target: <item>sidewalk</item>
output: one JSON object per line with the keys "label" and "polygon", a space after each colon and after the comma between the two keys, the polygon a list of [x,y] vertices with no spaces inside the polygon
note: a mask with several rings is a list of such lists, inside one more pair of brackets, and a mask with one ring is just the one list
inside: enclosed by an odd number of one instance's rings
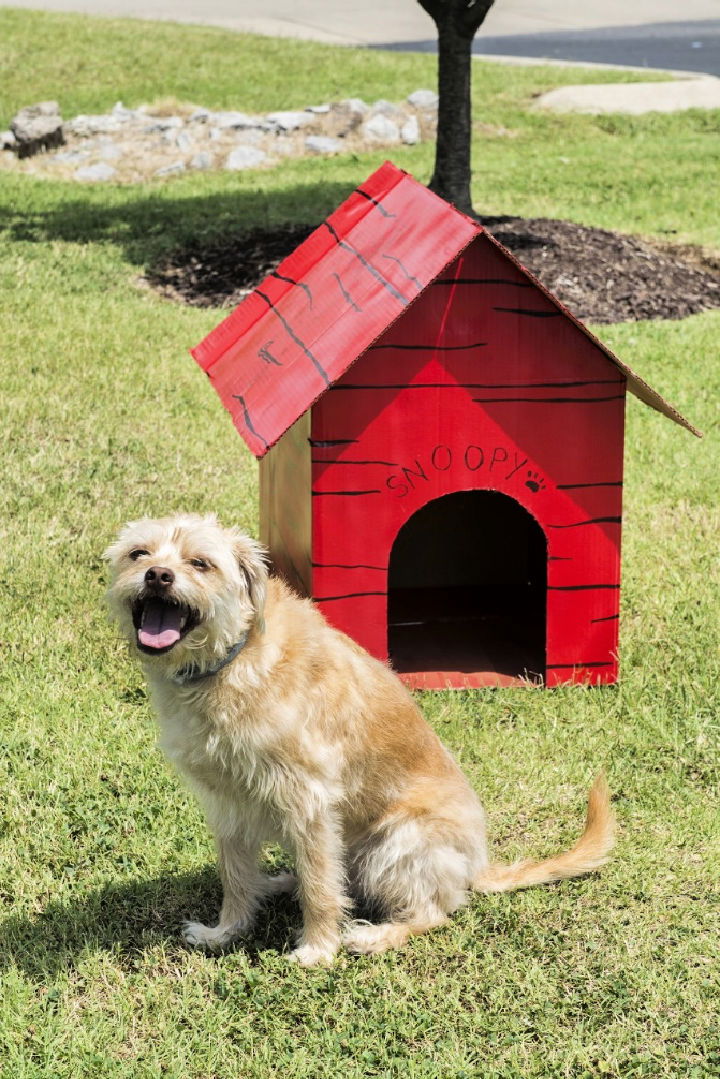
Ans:
{"label": "sidewalk", "polygon": [[[720,75],[720,0],[655,0],[587,0],[582,5],[575,0],[496,0],[475,40],[474,53],[490,57],[548,59]],[[266,0],[262,6],[254,0],[11,0],[7,6],[196,23],[273,36],[315,40],[334,44],[380,47],[398,50],[436,51],[435,25],[416,0],[301,0]]]}

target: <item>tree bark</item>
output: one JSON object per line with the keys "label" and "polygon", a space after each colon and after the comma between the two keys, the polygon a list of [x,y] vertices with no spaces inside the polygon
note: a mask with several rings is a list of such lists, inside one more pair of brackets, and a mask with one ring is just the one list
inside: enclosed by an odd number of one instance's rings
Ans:
{"label": "tree bark", "polygon": [[472,125],[471,110],[471,71],[473,38],[495,0],[419,0],[422,7],[434,20],[438,33],[438,89],[439,99],[435,165],[429,188],[468,215],[473,214],[470,190]]}
{"label": "tree bark", "polygon": [[434,171],[429,185],[430,189],[466,213],[473,214],[470,189],[471,175],[471,56],[472,36],[458,33],[452,18],[438,24],[438,120]]}

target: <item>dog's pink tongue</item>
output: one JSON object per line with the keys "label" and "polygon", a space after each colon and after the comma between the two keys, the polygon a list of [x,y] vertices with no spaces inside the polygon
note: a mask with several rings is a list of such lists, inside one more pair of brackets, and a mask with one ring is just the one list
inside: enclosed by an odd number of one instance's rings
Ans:
{"label": "dog's pink tongue", "polygon": [[138,632],[138,638],[143,645],[150,648],[161,649],[167,648],[177,642],[181,637],[180,626],[181,612],[179,607],[166,604],[159,600],[150,599],[145,603],[141,627]]}

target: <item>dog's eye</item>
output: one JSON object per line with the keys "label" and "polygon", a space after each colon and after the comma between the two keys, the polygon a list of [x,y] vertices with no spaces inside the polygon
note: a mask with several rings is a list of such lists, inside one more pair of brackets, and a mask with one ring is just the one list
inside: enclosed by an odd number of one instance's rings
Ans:
{"label": "dog's eye", "polygon": [[133,550],[129,553],[129,557],[131,560],[135,561],[141,557],[150,554],[147,550],[138,548]]}
{"label": "dog's eye", "polygon": [[203,571],[210,569],[210,565],[205,559],[201,558],[190,558],[190,563],[193,567]]}

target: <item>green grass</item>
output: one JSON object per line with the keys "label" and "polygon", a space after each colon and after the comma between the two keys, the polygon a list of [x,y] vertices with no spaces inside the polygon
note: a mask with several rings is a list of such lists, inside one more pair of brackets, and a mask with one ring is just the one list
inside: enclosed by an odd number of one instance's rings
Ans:
{"label": "green grass", "polygon": [[[443,930],[418,940],[401,953],[363,960],[342,956],[331,971],[299,971],[284,959],[299,911],[287,900],[263,913],[253,941],[220,959],[189,953],[179,945],[178,925],[185,916],[212,918],[219,899],[211,845],[198,808],[160,756],[141,677],[104,618],[102,550],[126,518],[178,509],[215,510],[226,520],[257,530],[257,469],[187,349],[218,321],[219,313],[175,307],[137,286],[137,273],[177,243],[281,221],[317,221],[383,158],[382,154],[287,164],[272,173],[197,176],[132,188],[82,187],[3,174],[0,183],[0,354],[4,481],[0,490],[0,738],[0,941],[0,1073],[4,1079],[314,1077],[702,1077],[720,1074],[718,999],[718,487],[717,418],[720,312],[674,322],[601,327],[602,339],[707,432],[703,443],[631,400],[628,433],[621,684],[604,690],[509,691],[419,695],[423,708],[483,796],[498,857],[550,854],[575,836],[591,776],[599,764],[607,767],[622,831],[616,857],[599,876],[525,893],[476,899]],[[398,97],[433,81],[432,59],[245,38],[216,31],[3,11],[0,15],[6,117],[28,101],[59,96],[66,115],[169,95],[214,107],[282,107],[335,96]],[[475,203],[493,212],[556,215],[592,224],[720,246],[710,180],[717,168],[717,113],[630,119],[542,116],[526,111],[533,93],[561,82],[596,79],[597,73],[476,65],[475,119],[514,130],[516,138],[476,134]],[[431,148],[417,146],[394,156],[421,179],[430,175]]]}

